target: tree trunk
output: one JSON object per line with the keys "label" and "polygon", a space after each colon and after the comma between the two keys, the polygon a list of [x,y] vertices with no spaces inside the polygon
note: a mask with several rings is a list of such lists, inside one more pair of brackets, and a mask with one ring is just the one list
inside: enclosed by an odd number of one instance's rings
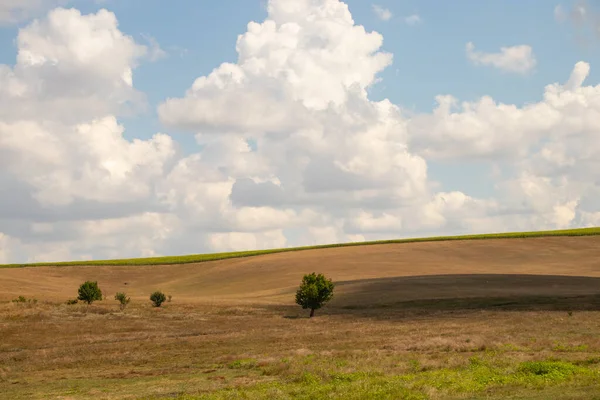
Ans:
{"label": "tree trunk", "polygon": [[315,309],[313,308],[311,308],[311,310],[309,318],[312,318],[314,315]]}

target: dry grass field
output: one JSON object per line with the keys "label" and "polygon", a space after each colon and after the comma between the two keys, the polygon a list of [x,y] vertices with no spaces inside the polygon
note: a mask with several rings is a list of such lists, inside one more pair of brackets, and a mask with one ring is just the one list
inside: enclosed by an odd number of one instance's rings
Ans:
{"label": "dry grass field", "polygon": [[[0,269],[0,399],[267,399],[600,399],[600,236],[583,236],[410,243],[330,248],[179,265],[125,266],[51,266]],[[294,293],[304,273],[322,272],[336,283],[335,298],[311,319],[294,302]],[[86,280],[95,280],[108,298],[88,306],[64,304],[77,296],[77,287]],[[161,308],[152,308],[148,296],[156,289],[174,297]],[[132,296],[132,303],[122,312],[112,298],[118,290]],[[36,304],[11,302],[19,296],[38,299]]]}

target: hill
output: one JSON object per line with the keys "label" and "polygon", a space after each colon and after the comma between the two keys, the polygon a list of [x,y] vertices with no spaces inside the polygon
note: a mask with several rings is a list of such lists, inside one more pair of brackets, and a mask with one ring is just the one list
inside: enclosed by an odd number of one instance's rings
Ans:
{"label": "hill", "polygon": [[[547,236],[528,238],[503,238],[492,240],[462,240],[426,241],[326,248],[277,253],[196,263],[157,265],[79,265],[0,269],[0,296],[6,299],[21,295],[57,300],[74,297],[78,285],[85,280],[96,280],[107,292],[126,291],[134,298],[145,299],[149,292],[158,289],[170,293],[185,302],[211,301],[272,303],[283,304],[292,301],[292,294],[304,273],[315,271],[324,273],[339,284],[335,304],[342,304],[350,293],[355,303],[360,295],[362,303],[407,300],[422,298],[441,298],[522,294],[542,295],[591,293],[599,287],[595,278],[600,277],[600,236]],[[542,276],[564,276],[551,278]]]}

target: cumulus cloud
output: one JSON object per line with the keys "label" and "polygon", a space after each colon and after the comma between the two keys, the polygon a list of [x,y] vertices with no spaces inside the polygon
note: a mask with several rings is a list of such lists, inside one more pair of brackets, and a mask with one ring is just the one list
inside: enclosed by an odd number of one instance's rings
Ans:
{"label": "cumulus cloud", "polygon": [[18,48],[17,61],[13,68],[0,64],[0,110],[0,120],[7,121],[30,120],[51,120],[74,123],[113,114],[123,114],[144,107],[144,97],[133,86],[133,71],[147,51],[146,47],[138,44],[130,37],[119,31],[115,14],[102,9],[97,14],[82,15],[77,9],[59,9],[52,10],[44,20],[37,20],[20,30],[16,41]]}
{"label": "cumulus cloud", "polygon": [[491,66],[506,72],[518,73],[522,74],[530,72],[536,66],[537,62],[532,50],[531,46],[525,45],[520,45],[509,47],[501,47],[500,52],[494,53],[488,53],[476,51],[473,43],[469,42],[466,46],[466,50],[467,58],[475,65],[480,66]]}
{"label": "cumulus cloud", "polygon": [[390,20],[393,16],[392,12],[388,9],[374,4],[372,7],[373,11],[378,18],[383,21],[386,21]]}
{"label": "cumulus cloud", "polygon": [[[437,106],[432,113],[418,115],[411,119],[408,126],[412,146],[427,158],[440,159],[465,158],[470,157],[474,159],[495,159],[502,158],[514,161],[528,158],[533,148],[544,142],[548,144],[549,139],[568,137],[572,133],[583,129],[593,132],[600,127],[595,118],[597,112],[595,96],[599,87],[586,87],[582,86],[591,69],[588,63],[577,62],[567,82],[563,84],[556,83],[545,86],[542,102],[527,104],[520,108],[514,105],[498,103],[487,95],[474,102],[464,102],[460,105],[457,99],[449,95],[437,97]],[[553,157],[559,156],[552,151]],[[546,153],[548,158],[551,153]]]}
{"label": "cumulus cloud", "polygon": [[[237,40],[238,60],[236,64],[224,63],[209,74],[196,80],[184,98],[169,99],[158,108],[162,122],[170,126],[201,131],[214,129],[251,130],[255,132],[293,130],[304,128],[310,129],[314,125],[313,112],[344,105],[349,96],[366,97],[366,88],[374,82],[375,76],[391,63],[392,55],[378,50],[382,44],[382,36],[375,32],[367,33],[362,26],[355,25],[347,6],[339,1],[319,1],[315,3],[303,0],[293,5],[288,0],[270,1],[268,8],[270,18],[260,24],[255,22],[248,23],[248,31]],[[301,20],[303,16],[311,20]]]}
{"label": "cumulus cloud", "polygon": [[[125,140],[123,128],[112,113],[118,113],[140,98],[133,86],[133,71],[147,49],[119,31],[115,15],[105,10],[85,16],[75,9],[59,9],[52,10],[44,19],[34,21],[20,30],[16,42],[19,49],[15,66],[0,65],[0,180],[4,189],[0,194],[11,212],[6,215],[0,212],[0,229],[12,244],[11,259],[21,260],[25,253],[32,260],[42,256],[56,258],[81,254],[93,257],[103,254],[117,254],[123,242],[112,241],[113,253],[104,251],[99,241],[82,244],[87,238],[98,238],[98,232],[92,229],[79,236],[72,232],[100,221],[106,223],[112,218],[125,224],[121,219],[141,205],[149,210],[160,207],[154,193],[157,182],[162,179],[176,152],[174,143],[168,135],[158,134],[147,140]],[[143,224],[144,220],[134,220],[130,225]]]}
{"label": "cumulus cloud", "polygon": [[[269,17],[261,24],[251,22],[246,33],[237,40],[238,60],[236,64],[224,63],[207,76],[197,78],[184,97],[167,99],[159,108],[159,115],[165,124],[191,131],[205,148],[207,155],[198,160],[197,168],[219,168],[229,180],[222,193],[222,201],[228,206],[220,212],[221,218],[233,214],[238,216],[228,222],[214,221],[215,226],[239,224],[241,215],[266,213],[262,217],[243,227],[246,231],[267,221],[266,215],[272,215],[277,223],[305,231],[299,236],[315,234],[340,240],[349,240],[342,228],[345,211],[369,207],[386,208],[412,204],[417,199],[428,194],[427,167],[423,159],[408,152],[406,132],[400,109],[388,101],[374,102],[367,98],[367,88],[377,80],[377,74],[392,62],[391,55],[381,51],[382,36],[355,24],[346,5],[338,1],[280,1],[269,2]],[[250,150],[244,142],[250,138],[256,142],[257,150]],[[323,230],[327,224],[337,224],[340,228]],[[283,215],[275,209],[285,210]]]}
{"label": "cumulus cloud", "polygon": [[[514,175],[498,183],[498,201],[504,210],[506,222],[513,220],[511,225],[527,228],[543,228],[579,226],[589,226],[594,220],[596,210],[585,209],[583,200],[596,190],[600,181],[599,167],[600,143],[597,138],[600,131],[600,86],[583,86],[591,68],[586,62],[578,62],[565,84],[554,83],[546,86],[542,101],[520,107],[496,103],[490,97],[485,97],[474,103],[463,103],[459,109],[455,98],[442,96],[438,100],[439,107],[431,114],[423,114],[411,120],[407,127],[412,139],[412,148],[427,158],[443,160],[462,159],[503,160],[517,167]],[[517,226],[518,214],[521,221]]]}
{"label": "cumulus cloud", "polygon": [[[346,4],[338,0],[270,0],[265,21],[251,22],[236,42],[237,61],[218,65],[212,72],[191,82],[189,90],[160,104],[157,111],[166,128],[186,129],[203,150],[182,155],[174,138],[164,133],[145,132],[146,139],[127,139],[119,117],[144,99],[135,89],[135,69],[142,62],[153,59],[152,43],[145,47],[120,30],[115,15],[105,10],[83,16],[78,10],[57,9],[20,30],[17,40],[18,51],[15,66],[0,65],[0,262],[127,257],[264,248],[438,234],[585,226],[599,222],[600,209],[594,200],[600,192],[600,141],[600,87],[584,86],[591,66],[578,62],[564,84],[548,84],[541,101],[523,106],[499,103],[489,96],[465,103],[450,95],[439,95],[434,112],[411,116],[387,99],[373,101],[367,91],[392,62],[392,55],[381,50],[383,37],[355,23]],[[429,159],[441,163],[472,159],[493,161],[497,167],[495,195],[481,199],[451,188],[440,191],[427,173]]]}

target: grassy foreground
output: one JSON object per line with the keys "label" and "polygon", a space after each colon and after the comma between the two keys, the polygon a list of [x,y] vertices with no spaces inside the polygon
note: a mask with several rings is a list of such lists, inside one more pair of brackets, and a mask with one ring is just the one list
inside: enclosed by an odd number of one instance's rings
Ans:
{"label": "grassy foreground", "polygon": [[600,235],[600,227],[561,230],[483,234],[414,238],[333,244],[274,249],[204,254],[126,259],[57,262],[51,263],[47,262],[23,264],[0,264],[0,268],[11,268],[45,266],[83,266],[98,265],[105,266],[112,265],[116,266],[129,265],[161,265],[194,263],[210,261],[245,257],[268,254],[316,249],[384,244],[426,242],[461,240],[499,239],[544,237],[555,236],[589,236]]}
{"label": "grassy foreground", "polygon": [[56,399],[179,399],[183,400],[276,399],[414,399],[600,399],[600,332],[598,311],[537,311],[515,312],[493,304],[471,311],[449,308],[443,312],[431,312],[417,303],[384,309],[353,310],[326,308],[313,320],[295,307],[192,305],[169,303],[162,309],[153,309],[147,304],[137,304],[121,312],[109,300],[91,306],[39,303],[0,303],[0,321],[4,337],[0,345],[0,397],[13,400]]}

